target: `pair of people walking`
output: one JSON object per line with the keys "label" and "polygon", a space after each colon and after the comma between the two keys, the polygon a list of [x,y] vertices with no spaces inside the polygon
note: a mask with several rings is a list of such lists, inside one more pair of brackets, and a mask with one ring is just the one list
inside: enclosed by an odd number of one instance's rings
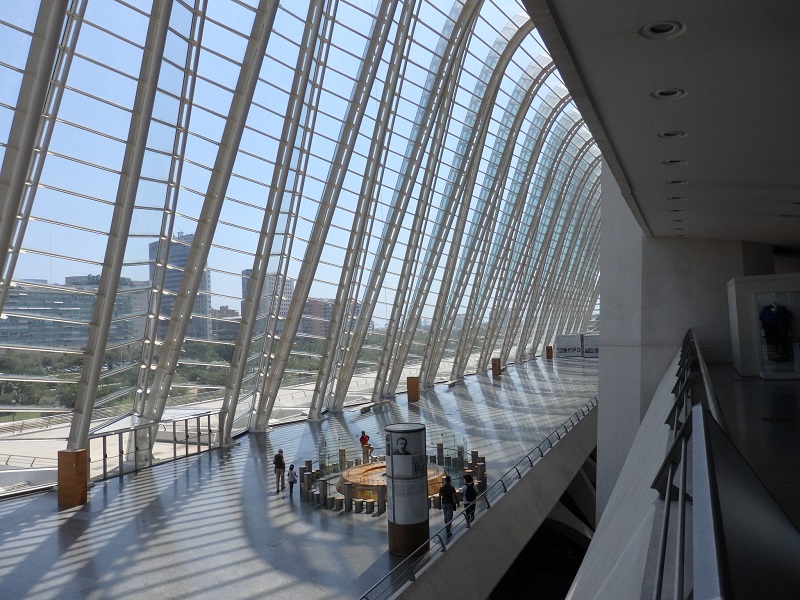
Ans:
{"label": "pair of people walking", "polygon": [[276,488],[276,495],[285,489],[286,480],[288,479],[290,496],[291,498],[293,495],[293,489],[295,484],[298,480],[293,464],[289,466],[288,476],[285,475],[285,460],[282,449],[279,449],[273,460]]}
{"label": "pair of people walking", "polygon": [[[451,530],[451,525],[453,518],[455,509],[459,506],[459,496],[451,482],[451,478],[448,474],[444,480],[444,484],[440,487],[439,492],[440,503],[443,513],[446,533],[448,537],[452,535]],[[474,483],[472,475],[466,474],[464,480],[465,482],[460,491],[461,496],[464,500],[464,512],[467,528],[471,527],[474,517],[478,493]]]}

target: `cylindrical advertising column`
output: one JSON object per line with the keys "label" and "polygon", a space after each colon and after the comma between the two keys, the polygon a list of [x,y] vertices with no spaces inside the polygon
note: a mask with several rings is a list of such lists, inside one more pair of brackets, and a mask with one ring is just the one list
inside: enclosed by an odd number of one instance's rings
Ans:
{"label": "cylindrical advertising column", "polygon": [[389,552],[407,557],[429,540],[429,516],[427,504],[427,475],[426,430],[424,425],[417,423],[402,423],[385,426],[386,447],[387,507]]}

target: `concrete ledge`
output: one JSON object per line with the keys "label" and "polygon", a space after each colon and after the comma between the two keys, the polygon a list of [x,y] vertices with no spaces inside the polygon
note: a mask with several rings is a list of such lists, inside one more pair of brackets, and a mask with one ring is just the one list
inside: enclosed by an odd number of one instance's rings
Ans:
{"label": "concrete ledge", "polygon": [[670,442],[669,428],[664,423],[674,400],[671,390],[676,380],[675,375],[680,354],[676,354],[660,383],[634,441],[584,559],[567,596],[567,600],[590,599],[610,599],[650,597],[645,591],[652,588],[653,570],[648,570],[648,559],[654,527],[659,525],[656,518],[664,506],[657,494],[650,486],[663,460]]}

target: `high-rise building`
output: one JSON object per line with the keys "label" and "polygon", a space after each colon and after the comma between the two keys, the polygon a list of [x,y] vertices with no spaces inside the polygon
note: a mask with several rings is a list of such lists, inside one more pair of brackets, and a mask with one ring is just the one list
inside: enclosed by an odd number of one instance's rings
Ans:
{"label": "high-rise building", "polygon": [[[288,313],[292,298],[294,294],[295,280],[292,278],[284,277],[276,273],[266,273],[261,299],[259,303],[258,316],[265,317],[273,313],[273,305],[277,308],[274,315],[278,319],[276,325],[275,332],[279,334],[283,330],[285,319]],[[244,269],[242,273],[242,298],[247,297],[252,269]],[[244,303],[241,308],[244,310]]]}
{"label": "high-rise building", "polygon": [[[178,232],[172,239],[169,247],[160,310],[161,318],[158,327],[158,337],[164,339],[175,302],[175,295],[179,292],[194,235]],[[211,288],[211,275],[208,269],[204,269],[193,308],[191,318],[186,331],[186,338],[204,340],[212,340],[212,313],[210,292]],[[155,264],[158,258],[159,242],[151,242],[149,246],[150,272],[151,280],[156,273]]]}

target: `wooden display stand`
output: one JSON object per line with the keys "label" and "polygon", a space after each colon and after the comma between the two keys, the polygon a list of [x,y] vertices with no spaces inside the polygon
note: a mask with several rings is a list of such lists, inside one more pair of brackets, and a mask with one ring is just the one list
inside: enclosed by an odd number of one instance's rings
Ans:
{"label": "wooden display stand", "polygon": [[63,450],[58,452],[57,486],[58,502],[60,507],[70,508],[85,505],[88,500],[88,485],[87,452],[85,448],[77,450]]}
{"label": "wooden display stand", "polygon": [[551,360],[553,359],[553,347],[548,345],[547,347],[546,345],[546,359]]}
{"label": "wooden display stand", "polygon": [[491,361],[492,375],[495,377],[501,377],[501,367],[500,358],[492,358]]}
{"label": "wooden display stand", "polygon": [[419,376],[407,377],[407,386],[408,402],[418,402],[420,398]]}

